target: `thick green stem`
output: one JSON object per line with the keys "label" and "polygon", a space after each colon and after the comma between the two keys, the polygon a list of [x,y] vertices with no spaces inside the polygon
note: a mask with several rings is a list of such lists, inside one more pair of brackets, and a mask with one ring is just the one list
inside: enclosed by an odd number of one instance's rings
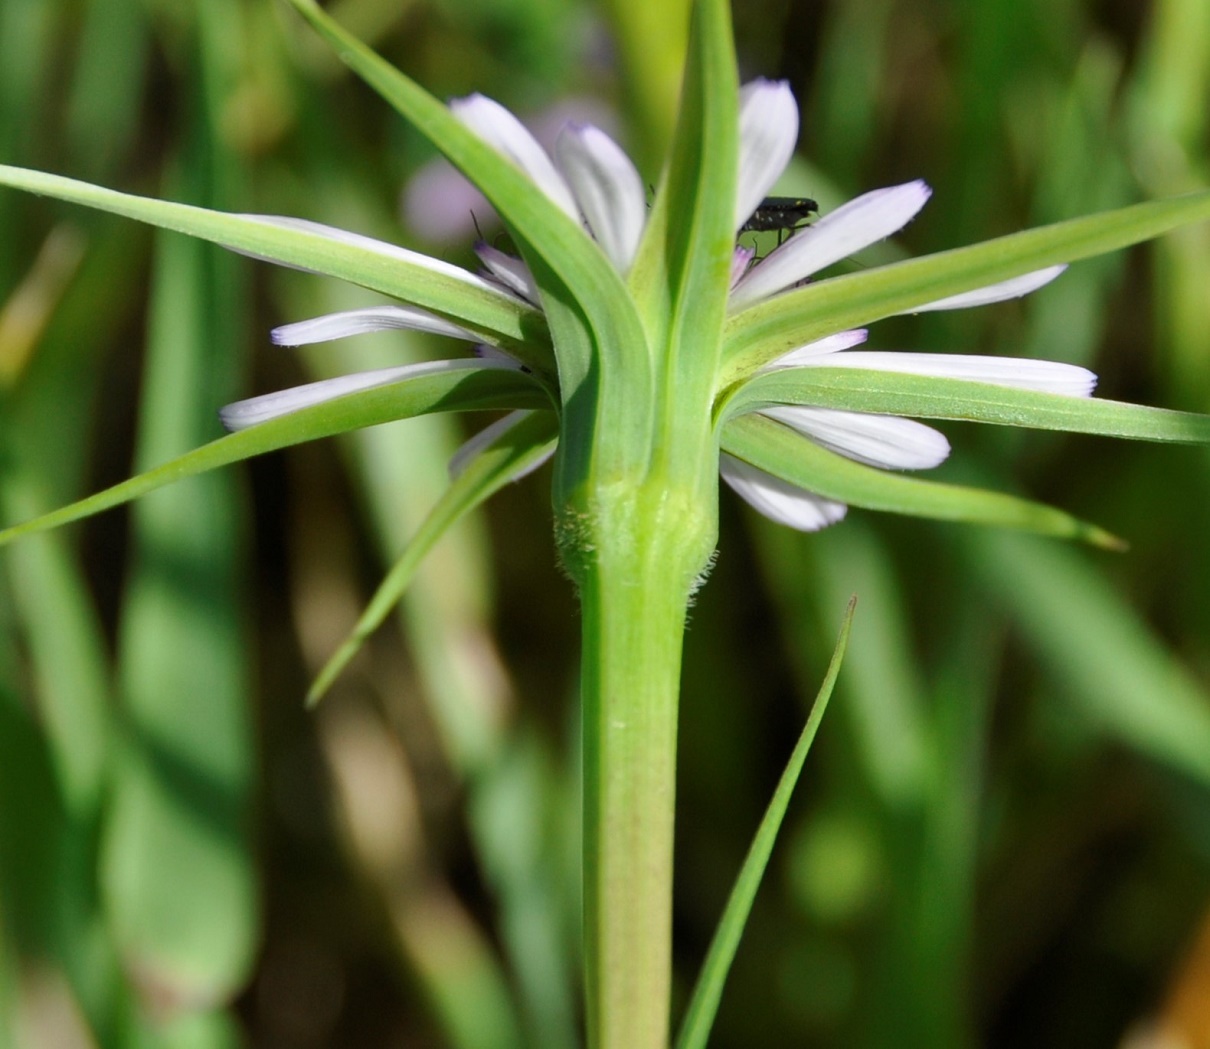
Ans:
{"label": "thick green stem", "polygon": [[674,511],[666,491],[647,490],[596,505],[592,531],[597,533],[579,574],[583,609],[584,799],[584,873],[586,977],[590,1049],[662,1049],[666,1046],[671,976],[671,914],[677,708],[682,642],[687,606],[694,579],[712,548],[713,531],[686,524],[702,522],[696,507]]}

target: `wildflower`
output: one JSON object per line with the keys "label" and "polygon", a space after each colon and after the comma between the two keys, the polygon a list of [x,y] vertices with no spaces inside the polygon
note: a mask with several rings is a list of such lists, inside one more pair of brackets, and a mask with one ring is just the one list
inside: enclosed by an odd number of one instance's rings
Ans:
{"label": "wildflower", "polygon": [[[408,181],[400,199],[400,212],[406,227],[428,243],[448,245],[462,244],[477,231],[485,231],[499,225],[499,218],[491,204],[477,187],[444,158],[439,156],[422,166]],[[558,137],[570,122],[587,122],[610,131],[618,124],[615,113],[598,99],[588,96],[572,96],[559,100],[550,107],[531,115],[526,124],[544,147],[552,150]]]}
{"label": "wildflower", "polygon": [[[550,156],[510,111],[484,96],[474,95],[451,103],[452,112],[466,125],[526,173],[537,187],[596,240],[619,273],[625,276],[634,261],[649,213],[643,181],[625,152],[605,133],[592,125],[568,124]],[[915,181],[866,193],[798,231],[760,261],[744,246],[735,249],[728,307],[732,314],[807,282],[820,271],[900,231],[923,207],[932,192],[922,181]],[[844,367],[963,380],[1082,397],[1090,396],[1096,377],[1085,369],[1065,363],[984,356],[853,350],[867,339],[866,329],[839,332],[789,351],[762,369]],[[924,470],[946,460],[951,447],[942,433],[914,419],[801,405],[771,405],[754,409],[811,442],[854,461],[885,470]],[[787,85],[758,79],[742,88],[740,102],[740,151],[735,226],[738,231],[773,187],[794,152],[798,128],[798,110]],[[505,350],[481,344],[478,358],[428,363],[348,376],[237,402],[222,411],[224,424],[237,429],[356,390],[407,379],[437,368],[522,368]],[[722,479],[757,510],[778,522],[810,532],[842,519],[846,505],[787,482],[725,452],[719,458]],[[478,341],[474,334],[421,308],[382,306],[339,313],[280,327],[271,334],[275,343],[292,346],[320,342],[387,328],[408,328]],[[523,261],[485,244],[477,245],[482,275],[459,271],[461,278],[539,310],[541,305],[537,284]],[[1056,266],[918,307],[913,312],[966,308],[1019,297],[1053,280],[1065,267]],[[404,249],[308,222],[306,228],[393,256]],[[449,264],[428,260],[448,274]]]}
{"label": "wildflower", "polygon": [[[289,1],[346,62],[484,191],[529,263],[480,245],[481,275],[384,243],[300,220],[239,216],[118,193],[65,178],[0,166],[0,183],[136,218],[290,265],[346,279],[402,301],[279,327],[275,342],[302,345],[390,327],[420,329],[478,344],[478,356],[346,376],[229,405],[222,418],[236,432],[64,509],[0,533],[0,543],[119,504],[171,481],[301,441],[432,411],[489,407],[514,412],[479,434],[455,460],[456,475],[312,690],[315,699],[398,598],[422,556],[454,520],[561,441],[552,494],[559,548],[582,603],[583,881],[586,1041],[609,1049],[666,1045],[671,984],[672,872],[678,698],[686,609],[714,550],[717,528],[715,465],[758,511],[809,531],[840,519],[846,504],[1015,526],[1109,545],[1112,537],[1057,510],[1007,496],[900,477],[886,471],[928,469],[949,454],[944,436],[907,416],[956,418],[1185,443],[1210,443],[1210,417],[1086,399],[1094,377],[1060,363],[865,351],[862,325],[903,310],[961,308],[1023,295],[1057,276],[1061,263],[1122,247],[1210,215],[1210,193],[1138,205],[896,265],[812,283],[822,270],[904,227],[930,196],[922,181],[867,193],[794,234],[762,260],[734,238],[773,186],[796,146],[797,109],[786,85],[760,81],[738,89],[725,0],[695,2],[682,108],[663,181],[649,213],[642,180],[621,147],[593,126],[571,126],[548,154],[508,111],[478,95],[446,107],[343,30],[314,0]],[[708,1027],[729,960],[732,911],[689,1010],[692,1030]]]}

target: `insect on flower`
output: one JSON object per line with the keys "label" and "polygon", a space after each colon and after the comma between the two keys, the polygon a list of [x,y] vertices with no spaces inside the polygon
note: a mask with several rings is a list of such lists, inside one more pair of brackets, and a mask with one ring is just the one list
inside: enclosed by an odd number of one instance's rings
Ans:
{"label": "insect on flower", "polygon": [[771,196],[763,199],[760,204],[740,228],[739,232],[778,232],[778,245],[782,243],[786,234],[791,234],[809,223],[810,214],[818,214],[818,203],[810,198],[784,197]]}

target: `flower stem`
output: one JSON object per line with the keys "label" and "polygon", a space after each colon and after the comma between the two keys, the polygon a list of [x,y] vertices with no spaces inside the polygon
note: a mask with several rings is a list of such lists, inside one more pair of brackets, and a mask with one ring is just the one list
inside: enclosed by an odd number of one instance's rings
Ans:
{"label": "flower stem", "polygon": [[595,538],[578,574],[583,608],[584,888],[588,1043],[591,1049],[663,1049],[667,1042],[671,964],[671,915],[677,709],[682,642],[689,595],[713,543],[712,518],[675,506],[667,489],[652,485],[594,507]]}

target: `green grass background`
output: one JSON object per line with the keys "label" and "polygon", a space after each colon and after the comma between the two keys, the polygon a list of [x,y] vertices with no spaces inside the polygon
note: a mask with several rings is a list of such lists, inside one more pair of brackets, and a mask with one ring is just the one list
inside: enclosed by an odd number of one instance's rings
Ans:
{"label": "green grass background", "polygon": [[[315,714],[301,709],[304,690],[438,493],[467,420],[435,418],[396,424],[181,484],[122,511],[0,554],[0,1047],[563,1047],[577,1045],[576,604],[554,560],[546,471],[512,488],[443,543],[401,610]],[[1210,1014],[1210,985],[1193,983],[1187,963],[1210,905],[1210,465],[1204,450],[947,425],[956,453],[938,475],[1045,498],[1128,539],[1129,553],[1107,554],[1014,535],[854,512],[842,526],[808,537],[769,525],[724,493],[719,560],[693,611],[686,652],[677,855],[677,982],[686,996],[735,873],[822,675],[848,595],[860,601],[847,663],[735,964],[713,1046],[929,1047],[1114,1046],[1155,1016],[1177,1025]],[[921,176],[936,195],[904,235],[859,266],[1207,185],[1210,7],[1202,0],[831,0],[751,0],[735,12],[742,75],[788,78],[803,109],[799,154],[783,188],[832,208],[861,191]],[[426,244],[400,218],[400,194],[432,152],[272,0],[0,0],[0,160],[233,211],[300,214],[470,263],[469,237]],[[463,352],[454,344],[398,332],[294,352],[268,345],[270,326],[370,301],[362,292],[57,204],[0,193],[0,511],[7,524],[71,500],[219,435],[216,408],[239,396],[341,371]],[[339,0],[337,16],[441,98],[482,90],[532,119],[573,96],[607,114],[654,182],[682,41],[680,5],[569,0]],[[1210,412],[1210,230],[1202,225],[1135,251],[1083,263],[1024,302],[881,323],[874,347],[1032,355],[1092,366],[1105,397]]]}

